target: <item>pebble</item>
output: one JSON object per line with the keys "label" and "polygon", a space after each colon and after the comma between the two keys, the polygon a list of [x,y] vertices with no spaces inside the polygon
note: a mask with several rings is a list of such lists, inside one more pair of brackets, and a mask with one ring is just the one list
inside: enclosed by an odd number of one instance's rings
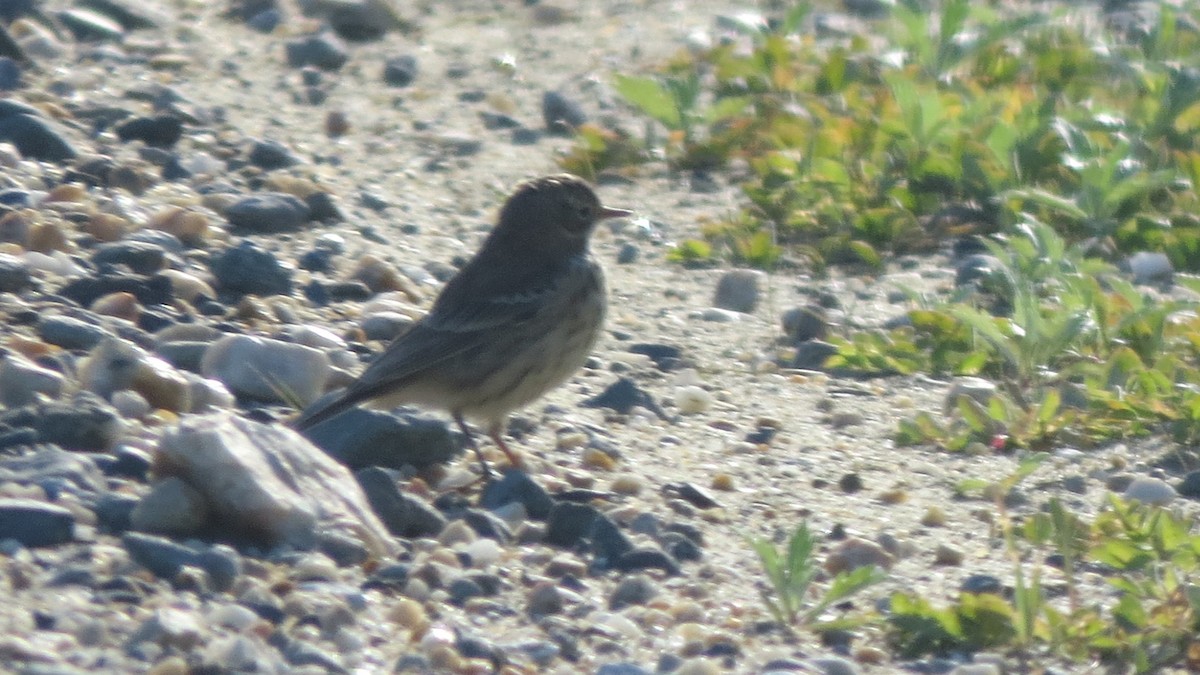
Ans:
{"label": "pebble", "polygon": [[289,41],[285,46],[287,61],[292,68],[301,68],[307,66],[312,66],[328,71],[334,71],[339,69],[348,61],[349,55],[343,43],[334,35],[327,33],[323,33]]}
{"label": "pebble", "polygon": [[424,500],[401,490],[389,472],[377,466],[370,466],[354,474],[374,513],[389,531],[399,537],[432,537],[443,531],[446,525],[446,520],[444,516]]}
{"label": "pebble", "polygon": [[1174,273],[1173,265],[1165,253],[1140,251],[1123,260],[1123,264],[1133,276],[1134,283],[1147,285],[1156,284],[1170,284]]}
{"label": "pebble", "polygon": [[46,342],[70,350],[86,350],[94,347],[109,336],[108,332],[100,326],[75,317],[55,314],[49,314],[39,319],[37,327],[39,337]]}
{"label": "pebble", "polygon": [[829,573],[835,575],[842,572],[848,572],[869,565],[873,565],[881,569],[891,569],[896,559],[877,543],[857,538],[849,538],[837,544],[827,557],[823,568]]}
{"label": "pebble", "polygon": [[152,117],[146,116],[135,117],[118,125],[114,130],[120,140],[127,142],[135,140],[140,141],[152,147],[169,148],[175,145],[183,135],[183,122],[177,116],[170,114],[160,114]]}
{"label": "pebble", "polygon": [[418,63],[415,56],[405,54],[391,57],[384,62],[383,79],[387,85],[398,87],[405,87],[409,85],[416,79],[418,72]]}
{"label": "pebble", "polygon": [[332,365],[326,353],[313,348],[272,339],[239,335],[228,335],[211,344],[205,353],[201,363],[201,374],[220,381],[236,394],[264,401],[286,402],[295,400],[307,405],[320,395],[332,372]]}
{"label": "pebble", "polygon": [[140,531],[174,535],[176,536],[192,534],[200,529],[208,519],[208,507],[202,495],[181,479],[174,477],[168,477],[155,485],[152,490],[143,497],[130,515],[132,528]]}
{"label": "pebble", "polygon": [[223,214],[232,226],[254,233],[270,233],[281,232],[295,229],[312,219],[311,208],[307,202],[291,194],[273,192],[250,195],[237,200],[226,208]]}
{"label": "pebble", "polygon": [[1194,470],[1187,473],[1175,488],[1179,495],[1194,500],[1200,498],[1200,471]]}
{"label": "pebble", "polygon": [[409,411],[386,412],[361,408],[354,408],[305,430],[304,435],[330,455],[353,470],[373,466],[396,469],[414,467],[418,469],[449,462],[462,452],[462,443],[457,433],[451,431],[445,421],[430,416]]}
{"label": "pebble", "polygon": [[580,106],[574,101],[557,91],[550,90],[543,93],[542,101],[542,115],[546,130],[555,134],[568,134],[587,122],[587,117]]}
{"label": "pebble", "polygon": [[718,281],[713,298],[713,305],[718,308],[743,313],[752,313],[759,303],[761,294],[760,287],[766,278],[766,274],[758,270],[742,269],[736,269],[724,273]]}
{"label": "pebble", "polygon": [[623,577],[617,584],[609,596],[608,604],[609,610],[617,610],[632,605],[644,605],[660,593],[658,587],[648,576],[640,574],[631,574]]}
{"label": "pebble", "polygon": [[257,423],[232,414],[192,415],[164,434],[157,449],[162,462],[171,467],[174,474],[203,495],[212,512],[211,522],[227,529],[227,535],[249,536],[266,545],[288,544],[303,549],[315,544],[318,527],[328,527],[335,523],[361,541],[371,552],[382,553],[390,549],[388,532],[372,511],[361,489],[347,469],[288,429]]}
{"label": "pebble", "polygon": [[38,365],[12,352],[0,354],[0,404],[7,408],[16,408],[36,402],[39,396],[45,396],[52,399],[60,396],[64,391],[66,379],[62,373]]}
{"label": "pebble", "polygon": [[29,547],[52,546],[72,541],[75,535],[75,517],[72,512],[64,507],[29,499],[0,498],[0,540],[11,539]]}
{"label": "pebble", "polygon": [[811,340],[825,339],[829,331],[828,317],[825,308],[815,305],[790,309],[783,314],[781,320],[783,331],[788,337],[797,342],[805,342]]}
{"label": "pebble", "polygon": [[677,408],[681,414],[690,415],[706,412],[711,408],[713,401],[713,396],[706,390],[698,386],[685,386],[676,390],[674,397]]}
{"label": "pebble", "polygon": [[1134,478],[1124,490],[1122,495],[1124,499],[1157,506],[1165,506],[1174,500],[1177,495],[1175,488],[1168,483],[1160,479],[1146,476],[1139,476]]}
{"label": "pebble", "polygon": [[35,159],[48,162],[61,162],[72,159],[78,154],[73,145],[67,140],[65,131],[57,124],[34,114],[13,114],[0,110],[0,140],[14,145],[24,158]]}
{"label": "pebble", "polygon": [[32,283],[32,277],[28,263],[23,259],[13,255],[0,253],[0,293],[18,293],[29,287]]}

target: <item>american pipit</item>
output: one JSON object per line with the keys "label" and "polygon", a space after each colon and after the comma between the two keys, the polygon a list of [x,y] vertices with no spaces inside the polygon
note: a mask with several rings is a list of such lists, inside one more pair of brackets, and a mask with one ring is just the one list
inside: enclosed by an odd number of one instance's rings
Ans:
{"label": "american pipit", "polygon": [[428,313],[407,332],[395,339],[339,397],[304,412],[293,426],[306,429],[360,403],[371,400],[380,408],[412,403],[450,411],[488,475],[489,469],[463,417],[483,421],[492,440],[505,452],[513,466],[521,463],[502,438],[507,416],[564,382],[585,362],[601,330],[606,311],[606,294],[602,269],[589,253],[589,237],[599,220],[628,215],[628,211],[603,207],[592,189],[579,177],[561,173],[521,184],[501,208],[498,222],[476,254],[447,284]]}

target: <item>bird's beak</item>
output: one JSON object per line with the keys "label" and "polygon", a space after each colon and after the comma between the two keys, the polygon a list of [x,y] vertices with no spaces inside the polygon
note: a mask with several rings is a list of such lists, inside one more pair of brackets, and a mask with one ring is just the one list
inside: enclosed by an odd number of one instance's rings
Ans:
{"label": "bird's beak", "polygon": [[633,211],[629,210],[603,207],[600,210],[598,219],[605,219],[621,217],[626,217],[632,215]]}

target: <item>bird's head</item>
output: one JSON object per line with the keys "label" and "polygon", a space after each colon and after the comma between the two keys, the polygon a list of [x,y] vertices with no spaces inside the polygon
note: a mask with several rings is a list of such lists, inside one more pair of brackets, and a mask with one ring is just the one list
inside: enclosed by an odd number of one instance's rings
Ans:
{"label": "bird's head", "polygon": [[572,255],[586,251],[589,238],[596,224],[603,219],[630,215],[629,211],[604,207],[590,186],[580,178],[569,174],[558,174],[535,179],[521,184],[503,206],[493,236],[509,238],[526,250],[542,251],[554,255]]}

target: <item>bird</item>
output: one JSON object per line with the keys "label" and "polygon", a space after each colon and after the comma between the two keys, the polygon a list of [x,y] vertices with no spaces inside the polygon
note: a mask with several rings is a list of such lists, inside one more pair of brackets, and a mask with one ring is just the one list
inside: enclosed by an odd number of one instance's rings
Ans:
{"label": "bird", "polygon": [[301,432],[366,401],[379,408],[410,404],[449,411],[481,465],[485,478],[493,476],[465,419],[481,422],[514,468],[523,464],[503,439],[508,416],[563,383],[587,361],[603,327],[608,304],[603,271],[588,249],[591,236],[600,220],[629,216],[632,211],[605,207],[586,181],[569,173],[531,179],[517,186],[500,209],[498,220],[478,250],[443,287],[428,313],[386,347],[351,384],[335,397],[317,401],[291,424]]}

